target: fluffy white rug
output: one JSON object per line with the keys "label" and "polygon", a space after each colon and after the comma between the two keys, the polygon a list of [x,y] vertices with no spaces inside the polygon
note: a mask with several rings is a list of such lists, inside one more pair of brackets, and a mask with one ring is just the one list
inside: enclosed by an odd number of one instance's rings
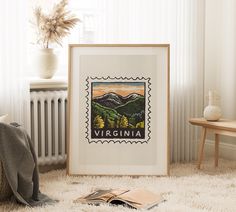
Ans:
{"label": "fluffy white rug", "polygon": [[106,205],[95,206],[76,204],[72,201],[80,196],[89,192],[97,188],[145,188],[157,193],[162,193],[166,201],[150,211],[171,211],[175,212],[192,211],[212,211],[217,212],[224,211],[231,212],[236,211],[236,161],[226,161],[221,159],[219,162],[219,168],[215,169],[213,166],[213,160],[209,160],[205,161],[202,170],[197,170],[194,163],[190,164],[175,164],[171,166],[171,177],[141,177],[137,178],[123,177],[67,177],[64,170],[54,171],[41,175],[41,191],[53,198],[59,200],[57,204],[50,206],[41,207],[32,209],[7,202],[0,203],[0,211],[38,211],[42,212],[49,211],[63,212],[70,211],[92,212],[131,211],[137,211],[119,206],[121,207],[114,207]]}

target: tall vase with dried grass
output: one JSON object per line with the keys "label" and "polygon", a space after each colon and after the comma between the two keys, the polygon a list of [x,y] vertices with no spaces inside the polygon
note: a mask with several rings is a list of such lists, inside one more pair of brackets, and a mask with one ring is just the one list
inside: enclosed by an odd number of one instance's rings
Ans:
{"label": "tall vase with dried grass", "polygon": [[57,4],[55,4],[52,10],[49,14],[44,13],[41,7],[36,7],[34,10],[34,19],[32,22],[36,30],[37,42],[36,42],[40,47],[37,52],[34,58],[34,66],[39,76],[39,77],[48,79],[53,77],[58,68],[58,56],[54,49],[50,47],[55,44],[62,46],[62,42],[63,38],[70,34],[70,30],[80,21],[75,15],[71,14],[71,11],[67,10],[66,7],[68,4],[68,0],[62,0]]}

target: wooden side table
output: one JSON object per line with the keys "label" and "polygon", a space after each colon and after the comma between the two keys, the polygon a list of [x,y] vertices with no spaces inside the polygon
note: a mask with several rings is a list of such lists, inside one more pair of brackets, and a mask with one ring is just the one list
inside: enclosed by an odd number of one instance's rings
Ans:
{"label": "wooden side table", "polygon": [[205,143],[206,135],[207,132],[211,132],[215,134],[215,167],[219,166],[218,165],[219,149],[219,141],[220,143],[219,136],[222,135],[231,136],[236,137],[236,122],[235,120],[231,120],[219,119],[221,120],[215,122],[209,121],[207,121],[203,118],[193,118],[189,120],[190,123],[194,125],[201,126],[202,128],[201,137],[199,145],[198,158],[197,168],[200,169],[201,164],[203,156],[204,147]]}

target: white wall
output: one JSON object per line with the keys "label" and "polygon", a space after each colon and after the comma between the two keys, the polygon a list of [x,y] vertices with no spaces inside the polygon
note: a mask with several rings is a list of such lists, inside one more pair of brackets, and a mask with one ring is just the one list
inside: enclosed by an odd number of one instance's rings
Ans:
{"label": "white wall", "polygon": [[[221,40],[221,31],[219,28],[219,24],[221,20],[219,16],[220,12],[220,4],[221,0],[206,0],[205,13],[206,11],[205,18],[205,87],[204,92],[205,90],[205,95],[207,95],[208,90],[211,89],[217,90],[217,86],[219,79],[219,75],[218,77],[220,70],[218,57],[219,51],[219,40]],[[205,97],[205,104],[207,104],[206,99]]]}
{"label": "white wall", "polygon": [[[221,98],[220,103],[222,110],[223,118],[236,119],[236,0],[206,0],[205,31],[205,86],[204,90],[206,96],[209,89],[213,89],[217,91]],[[222,137],[222,142],[236,144],[236,138]],[[205,97],[205,105],[207,104],[207,100]],[[210,140],[213,137],[209,137]]]}

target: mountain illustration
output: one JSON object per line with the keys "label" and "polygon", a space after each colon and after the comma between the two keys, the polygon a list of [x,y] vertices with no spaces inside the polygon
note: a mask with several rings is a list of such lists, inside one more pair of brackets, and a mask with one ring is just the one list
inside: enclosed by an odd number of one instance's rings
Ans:
{"label": "mountain illustration", "polygon": [[138,113],[140,113],[143,109],[144,111],[145,105],[145,98],[143,96],[139,95],[140,96],[135,96],[135,98],[129,98],[132,99],[123,105],[116,107],[115,109],[119,114],[124,115],[128,117],[130,117],[135,114]]}
{"label": "mountain illustration", "polygon": [[141,95],[136,93],[132,93],[127,96],[122,98],[125,100],[126,100],[126,102],[137,99],[137,98],[142,97],[144,96]]}
{"label": "mountain illustration", "polygon": [[111,92],[106,94],[105,94],[101,96],[95,97],[93,98],[93,102],[99,103],[100,105],[111,108],[113,109],[125,104],[129,102],[142,97],[145,98],[141,95],[136,93],[132,93],[127,96],[124,97],[118,94]]}
{"label": "mountain illustration", "polygon": [[109,118],[109,120],[114,121],[117,119],[119,119],[121,116],[117,111],[108,107],[103,106],[98,103],[94,102],[92,102],[92,113],[92,117],[94,117],[98,115],[101,115],[99,116]]}
{"label": "mountain illustration", "polygon": [[128,81],[128,82],[119,81],[115,82],[103,81],[105,82],[92,82],[91,90],[89,94],[91,94],[91,103],[86,105],[89,107],[89,114],[87,114],[89,118],[89,125],[91,128],[91,138],[107,138],[111,139],[116,138],[122,139],[126,138],[135,139],[141,139],[145,138],[146,127],[147,123],[146,111],[146,97],[145,82]]}

